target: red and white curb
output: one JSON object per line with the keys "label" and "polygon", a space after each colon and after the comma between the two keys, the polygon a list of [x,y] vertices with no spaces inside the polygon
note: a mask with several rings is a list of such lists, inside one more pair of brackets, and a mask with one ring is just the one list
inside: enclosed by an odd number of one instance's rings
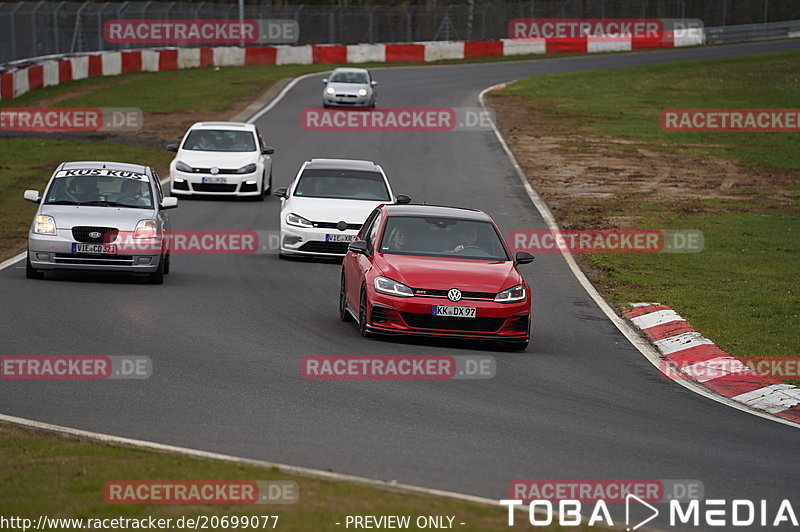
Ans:
{"label": "red and white curb", "polygon": [[608,43],[604,38],[585,37],[569,39],[542,39],[479,41],[438,41],[403,43],[336,45],[284,45],[253,47],[226,46],[189,48],[171,48],[100,52],[51,56],[13,62],[20,65],[19,69],[0,74],[0,100],[11,100],[33,90],[94,76],[109,76],[138,71],[154,72],[188,68],[215,66],[224,67],[233,66],[304,64],[355,64],[369,62],[385,63],[398,62],[427,62],[497,56],[510,56],[534,54],[611,52],[702,45],[705,37],[699,34],[687,36],[673,36],[655,41],[631,38]]}
{"label": "red and white curb", "polygon": [[[692,381],[718,394],[747,406],[791,421],[800,422],[800,388],[750,371],[745,364],[721,349],[712,341],[693,328],[690,323],[668,306],[658,303],[635,303],[630,310],[623,312],[624,316],[648,338],[658,350],[664,362],[680,374],[668,378]],[[714,371],[707,370],[714,367]]]}

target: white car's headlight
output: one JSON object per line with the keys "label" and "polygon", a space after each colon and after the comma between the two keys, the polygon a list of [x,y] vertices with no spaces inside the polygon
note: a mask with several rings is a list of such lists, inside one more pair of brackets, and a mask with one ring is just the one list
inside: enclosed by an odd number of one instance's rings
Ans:
{"label": "white car's headlight", "polygon": [[508,289],[501,292],[495,297],[494,301],[496,302],[507,303],[521,301],[525,300],[526,296],[526,292],[524,286],[521,284]]}
{"label": "white car's headlight", "polygon": [[155,238],[158,234],[156,220],[150,219],[145,219],[138,222],[134,232],[133,238],[137,239],[142,238]]}
{"label": "white car's headlight", "polygon": [[56,226],[54,218],[50,216],[40,215],[35,218],[34,229],[34,233],[38,234],[49,235],[56,235]]}
{"label": "white car's headlight", "polygon": [[414,296],[412,289],[403,284],[386,277],[379,276],[375,278],[374,283],[375,288],[378,292],[390,295],[402,297],[410,297]]}
{"label": "white car's headlight", "polygon": [[359,88],[358,95],[361,96],[366,96],[368,93],[367,89],[363,88],[361,88],[360,90]]}
{"label": "white car's headlight", "polygon": [[255,172],[257,168],[255,163],[251,163],[238,169],[236,172],[238,174],[249,174]]}
{"label": "white car's headlight", "polygon": [[326,93],[331,95],[335,94],[335,89],[332,87],[328,87],[325,89]]}
{"label": "white car's headlight", "polygon": [[291,213],[286,216],[286,223],[293,226],[301,227],[306,228],[310,228],[314,225],[308,220],[300,216],[293,213]]}
{"label": "white car's headlight", "polygon": [[189,166],[181,161],[176,162],[176,169],[183,172],[187,172],[189,173],[193,172],[193,168]]}

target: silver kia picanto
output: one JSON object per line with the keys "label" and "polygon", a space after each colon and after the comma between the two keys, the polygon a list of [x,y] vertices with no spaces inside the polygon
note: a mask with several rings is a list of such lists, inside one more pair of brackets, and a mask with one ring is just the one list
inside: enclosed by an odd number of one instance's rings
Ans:
{"label": "silver kia picanto", "polygon": [[125,163],[88,161],[90,162],[66,162],[58,165],[42,197],[37,190],[25,190],[24,198],[39,205],[29,233],[26,273],[28,278],[42,279],[45,271],[60,270],[98,270],[146,274],[149,283],[163,284],[163,276],[170,270],[169,223],[167,210],[177,207],[177,198],[164,197],[157,173],[152,167]]}

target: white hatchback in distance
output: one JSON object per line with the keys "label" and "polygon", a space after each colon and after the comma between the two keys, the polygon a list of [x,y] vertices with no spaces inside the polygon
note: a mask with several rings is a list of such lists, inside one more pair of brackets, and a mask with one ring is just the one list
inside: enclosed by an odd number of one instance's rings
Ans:
{"label": "white hatchback in distance", "polygon": [[170,165],[171,194],[175,196],[207,195],[251,197],[259,201],[271,191],[272,175],[272,160],[270,156],[275,150],[266,145],[262,136],[253,124],[234,122],[202,122],[193,124],[179,144],[167,145],[167,150],[176,152],[176,156]]}
{"label": "white hatchback in distance", "polygon": [[383,169],[374,162],[359,160],[315,158],[304,162],[294,180],[288,188],[276,188],[274,195],[280,197],[282,202],[280,218],[280,255],[343,257],[346,253],[348,244],[354,240],[363,223],[374,208],[382,204],[409,203],[411,198],[401,194],[395,197]]}

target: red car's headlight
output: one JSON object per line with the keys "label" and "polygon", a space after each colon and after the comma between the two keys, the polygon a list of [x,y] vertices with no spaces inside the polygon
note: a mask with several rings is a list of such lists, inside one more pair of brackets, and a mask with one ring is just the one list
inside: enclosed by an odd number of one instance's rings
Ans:
{"label": "red car's headlight", "polygon": [[374,284],[376,291],[390,295],[402,297],[410,297],[414,296],[413,290],[405,285],[386,277],[380,276],[375,278]]}
{"label": "red car's headlight", "polygon": [[524,286],[521,284],[505,290],[497,294],[494,300],[496,302],[506,303],[522,301],[526,299],[526,292]]}

